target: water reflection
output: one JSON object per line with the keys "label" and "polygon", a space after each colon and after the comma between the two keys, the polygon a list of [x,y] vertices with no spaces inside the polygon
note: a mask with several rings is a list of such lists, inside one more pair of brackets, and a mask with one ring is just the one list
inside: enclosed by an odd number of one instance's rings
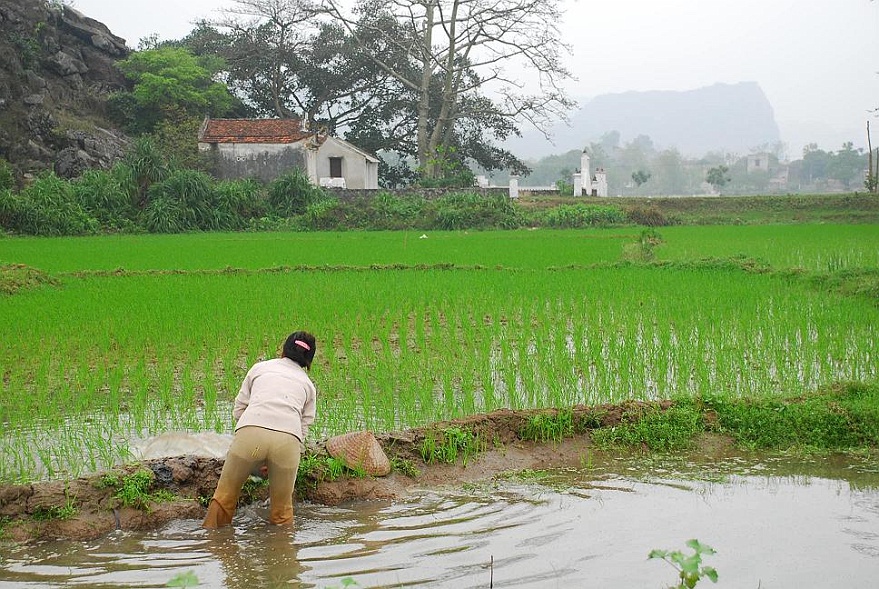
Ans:
{"label": "water reflection", "polygon": [[423,490],[404,502],[358,502],[340,507],[299,504],[294,530],[267,525],[265,505],[255,505],[240,510],[233,529],[205,531],[198,521],[181,521],[150,533],[116,533],[89,544],[58,542],[0,550],[0,589],[50,587],[162,587],[177,574],[192,572],[204,588],[241,589],[256,587],[338,588],[350,577],[361,587],[431,587],[460,589],[494,587],[655,587],[672,585],[674,572],[665,564],[645,558],[652,548],[683,549],[685,540],[695,537],[719,550],[709,559],[726,587],[820,587],[873,588],[879,571],[879,474],[872,463],[827,456],[795,461],[784,457],[738,457],[709,461],[688,457],[611,459],[582,469],[565,469],[498,479],[465,489]]}
{"label": "water reflection", "polygon": [[237,533],[232,529],[208,531],[204,546],[221,566],[223,574],[222,586],[232,588],[256,587],[273,588],[288,588],[298,583],[298,579],[302,571],[294,532],[291,528],[287,528],[262,524],[250,528],[244,533]]}

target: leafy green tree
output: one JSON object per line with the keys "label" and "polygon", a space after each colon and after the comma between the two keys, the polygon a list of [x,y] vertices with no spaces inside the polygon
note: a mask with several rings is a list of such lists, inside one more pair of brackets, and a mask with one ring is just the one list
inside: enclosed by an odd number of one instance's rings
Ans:
{"label": "leafy green tree", "polygon": [[316,3],[309,0],[234,0],[233,6],[225,11],[223,17],[210,23],[202,23],[202,41],[212,44],[213,51],[227,62],[229,82],[236,94],[245,98],[261,115],[287,118],[307,114],[297,110],[297,98],[302,99],[300,74],[308,62],[307,54],[317,26],[320,12]]}
{"label": "leafy green tree", "polygon": [[825,179],[832,159],[832,154],[818,148],[817,144],[813,143],[804,146],[801,171],[801,181],[808,185],[814,184],[815,181]]}
{"label": "leafy green tree", "polygon": [[854,150],[852,142],[846,142],[838,152],[831,157],[827,171],[828,175],[833,178],[842,182],[846,189],[850,188],[853,181],[860,179],[864,176],[867,165],[866,157],[862,150]]}
{"label": "leafy green tree", "polygon": [[729,169],[726,165],[718,165],[720,166],[713,167],[708,170],[706,176],[705,181],[713,187],[718,192],[727,184],[732,180],[728,175]]}
{"label": "leafy green tree", "polygon": [[666,194],[679,195],[684,193],[687,187],[687,177],[683,165],[683,159],[679,151],[675,149],[666,149],[659,153],[654,161],[653,166],[655,172],[656,186],[657,190]]}
{"label": "leafy green tree", "polygon": [[632,173],[631,177],[637,188],[641,188],[639,187],[644,184],[652,177],[652,173],[648,171],[643,170],[639,170]]}
{"label": "leafy green tree", "polygon": [[120,69],[133,84],[131,91],[117,92],[109,98],[110,110],[129,132],[140,133],[152,131],[163,120],[180,121],[189,118],[201,118],[206,115],[217,117],[229,114],[239,105],[224,84],[214,81],[213,75],[222,68],[222,62],[215,58],[194,56],[188,49],[173,47],[162,47],[134,53],[117,64]]}

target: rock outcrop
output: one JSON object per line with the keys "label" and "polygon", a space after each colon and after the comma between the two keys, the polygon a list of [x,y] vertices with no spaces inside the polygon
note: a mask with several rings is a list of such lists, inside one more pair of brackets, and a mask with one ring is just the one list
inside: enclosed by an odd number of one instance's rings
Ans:
{"label": "rock outcrop", "polygon": [[0,0],[0,50],[4,57],[0,62],[0,155],[25,176],[51,169],[65,177],[73,177],[90,167],[108,167],[121,156],[128,139],[107,120],[105,103],[109,93],[127,87],[127,81],[114,64],[130,53],[125,41],[111,32],[105,25],[80,13],[69,6],[43,0]]}

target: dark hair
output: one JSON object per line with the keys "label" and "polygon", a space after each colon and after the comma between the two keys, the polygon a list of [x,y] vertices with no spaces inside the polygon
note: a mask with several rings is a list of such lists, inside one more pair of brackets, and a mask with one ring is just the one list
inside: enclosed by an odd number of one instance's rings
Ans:
{"label": "dark hair", "polygon": [[282,356],[290,359],[306,369],[310,369],[311,364],[316,351],[316,340],[313,335],[305,331],[297,331],[288,336],[283,346]]}

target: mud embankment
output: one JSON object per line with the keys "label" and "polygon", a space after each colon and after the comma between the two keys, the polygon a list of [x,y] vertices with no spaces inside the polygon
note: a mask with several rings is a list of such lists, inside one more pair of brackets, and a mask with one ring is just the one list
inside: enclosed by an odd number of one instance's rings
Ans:
{"label": "mud embankment", "polygon": [[[213,494],[222,468],[223,459],[192,456],[178,456],[144,461],[120,467],[109,473],[99,473],[71,480],[0,486],[0,530],[3,539],[21,543],[37,540],[61,538],[87,540],[118,530],[154,529],[176,519],[199,519],[204,516],[206,500]],[[539,443],[520,439],[523,427],[537,411],[498,411],[404,431],[375,435],[383,450],[396,463],[410,464],[412,469],[396,469],[384,477],[343,477],[333,480],[309,476],[297,488],[298,499],[331,505],[353,500],[394,499],[403,497],[415,488],[438,487],[485,479],[505,471],[559,467],[582,464],[593,450],[588,428],[580,427],[581,432],[560,442]],[[426,464],[421,455],[421,446],[426,437],[449,428],[461,428],[480,440],[480,452],[450,464],[434,461]],[[617,425],[623,417],[649,410],[666,410],[671,403],[634,403],[573,408],[574,423],[603,427]],[[142,495],[146,499],[132,502],[120,486],[120,481],[146,470],[151,474]],[[254,485],[246,494],[244,501],[262,500],[268,496],[264,485]],[[326,454],[323,443],[309,445],[306,454],[321,456]],[[554,414],[553,409],[541,413]]]}

